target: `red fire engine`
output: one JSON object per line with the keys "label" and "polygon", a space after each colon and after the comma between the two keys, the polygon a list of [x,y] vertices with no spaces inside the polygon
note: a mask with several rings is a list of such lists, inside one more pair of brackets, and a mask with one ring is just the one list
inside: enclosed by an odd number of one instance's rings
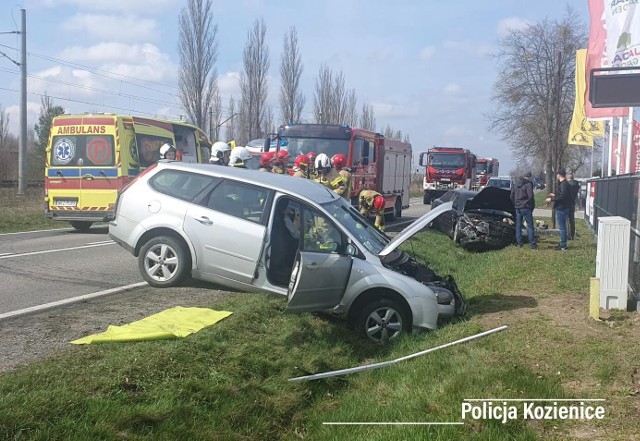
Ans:
{"label": "red fire engine", "polygon": [[447,191],[456,188],[463,188],[470,189],[475,182],[476,156],[467,149],[452,147],[434,147],[425,152],[420,154],[420,165],[425,167],[425,177],[423,185],[424,191],[423,203],[428,204],[434,199],[439,197]]}
{"label": "red fire engine", "polygon": [[286,149],[289,153],[291,167],[296,156],[313,152],[317,154],[324,153],[331,157],[339,153],[344,154],[347,159],[347,165],[352,175],[352,189],[351,198],[353,205],[357,206],[359,192],[364,189],[374,189],[385,197],[385,212],[393,218],[401,216],[403,208],[409,207],[412,150],[410,143],[389,139],[378,133],[345,125],[297,124],[279,126],[278,133],[267,137],[264,149]]}
{"label": "red fire engine", "polygon": [[479,188],[485,186],[487,182],[490,177],[497,177],[499,174],[499,161],[494,158],[478,158],[477,162],[476,171],[476,181],[475,179],[476,187]]}

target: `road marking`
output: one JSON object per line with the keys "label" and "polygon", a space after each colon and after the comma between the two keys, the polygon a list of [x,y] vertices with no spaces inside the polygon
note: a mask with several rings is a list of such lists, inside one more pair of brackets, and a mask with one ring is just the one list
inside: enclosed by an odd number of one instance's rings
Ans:
{"label": "road marking", "polygon": [[75,247],[39,251],[8,255],[0,256],[0,260],[3,259],[19,257],[34,255],[51,253],[55,252],[66,251],[81,249],[96,247],[115,244],[115,242],[110,242],[108,243],[99,243],[91,245],[87,245]]}
{"label": "road marking", "polygon": [[5,233],[1,233],[0,236],[15,235],[21,234],[36,233],[44,232],[57,231],[65,231],[72,230],[72,228],[61,228],[57,229],[51,229],[41,230],[25,231],[19,232]]}
{"label": "road marking", "polygon": [[0,314],[0,321],[4,319],[10,318],[30,313],[38,312],[49,309],[96,298],[107,295],[134,289],[140,287],[147,286],[146,281],[133,284],[127,285],[96,292],[71,298],[65,299],[31,307]]}
{"label": "road marking", "polygon": [[14,253],[0,253],[0,256],[9,255]]}
{"label": "road marking", "polygon": [[104,244],[107,244],[116,243],[112,240],[105,240],[101,241],[91,242],[87,243],[87,245]]}

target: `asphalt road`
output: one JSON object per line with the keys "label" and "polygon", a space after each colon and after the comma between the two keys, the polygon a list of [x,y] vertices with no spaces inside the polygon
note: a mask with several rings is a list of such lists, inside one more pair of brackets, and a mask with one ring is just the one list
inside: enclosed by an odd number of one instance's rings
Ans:
{"label": "asphalt road", "polygon": [[[105,226],[92,227],[88,232],[79,232],[72,229],[64,229],[22,233],[0,234],[0,318],[28,308],[34,308],[53,302],[59,302],[96,293],[116,291],[120,288],[144,282],[137,268],[137,259],[109,239],[107,235],[109,229]],[[393,222],[387,222],[387,227],[390,231],[399,230],[429,210],[430,206],[422,204],[421,198],[413,198],[409,208],[404,210],[402,218]],[[163,295],[170,295],[171,288],[163,290]]]}

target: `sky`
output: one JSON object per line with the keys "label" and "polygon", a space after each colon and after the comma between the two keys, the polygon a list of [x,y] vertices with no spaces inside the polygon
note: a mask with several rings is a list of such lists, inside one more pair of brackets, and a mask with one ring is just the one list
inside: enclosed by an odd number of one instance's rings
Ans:
{"label": "sky", "polygon": [[[542,20],[560,18],[565,14],[567,5],[573,7],[588,30],[587,0],[493,0],[481,2],[470,0],[321,0],[213,0],[213,20],[218,26],[219,55],[216,65],[220,92],[225,110],[230,97],[240,99],[239,80],[247,34],[257,19],[263,18],[267,31],[266,39],[270,55],[268,102],[279,122],[280,63],[284,34],[295,25],[303,68],[301,90],[306,99],[303,121],[313,122],[313,99],[315,80],[321,65],[327,64],[334,73],[343,72],[347,89],[355,89],[360,110],[364,103],[373,106],[378,130],[382,132],[387,125],[409,135],[415,157],[434,145],[464,147],[481,157],[494,157],[500,160],[500,174],[507,174],[517,166],[508,142],[489,130],[488,116],[496,106],[491,98],[498,71],[496,56],[498,39],[511,29],[517,29]],[[176,118],[184,115],[178,100],[178,17],[185,4],[184,0],[3,0],[0,4],[0,104],[10,115],[10,132],[18,135],[20,86],[19,67],[11,61],[19,61],[19,37],[9,32],[20,30],[20,9],[25,8],[27,25],[28,121],[30,129],[36,123],[42,95],[46,93],[68,113],[102,112]]]}

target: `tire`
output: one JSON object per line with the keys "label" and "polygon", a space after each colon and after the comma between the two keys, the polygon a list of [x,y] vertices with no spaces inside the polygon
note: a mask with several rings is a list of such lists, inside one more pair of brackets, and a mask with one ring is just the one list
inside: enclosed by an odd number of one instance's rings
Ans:
{"label": "tire", "polygon": [[431,199],[429,195],[426,192],[423,196],[423,204],[429,204],[431,203]]}
{"label": "tire", "polygon": [[410,314],[403,306],[392,300],[384,298],[380,298],[365,305],[361,311],[356,323],[356,331],[363,337],[378,342],[383,343],[397,338],[404,333],[410,333],[412,328],[412,323],[410,323]]}
{"label": "tire", "polygon": [[402,216],[402,202],[401,197],[398,197],[396,200],[395,206],[394,208],[395,212],[394,214],[396,219],[400,219]]}
{"label": "tire", "polygon": [[141,249],[138,258],[138,265],[142,276],[149,285],[160,288],[176,286],[185,278],[190,269],[190,256],[184,245],[176,239],[169,236],[158,236],[151,239],[144,244]]}
{"label": "tire", "polygon": [[71,226],[75,229],[79,231],[85,231],[89,230],[93,223],[94,222],[88,221],[70,221]]}

